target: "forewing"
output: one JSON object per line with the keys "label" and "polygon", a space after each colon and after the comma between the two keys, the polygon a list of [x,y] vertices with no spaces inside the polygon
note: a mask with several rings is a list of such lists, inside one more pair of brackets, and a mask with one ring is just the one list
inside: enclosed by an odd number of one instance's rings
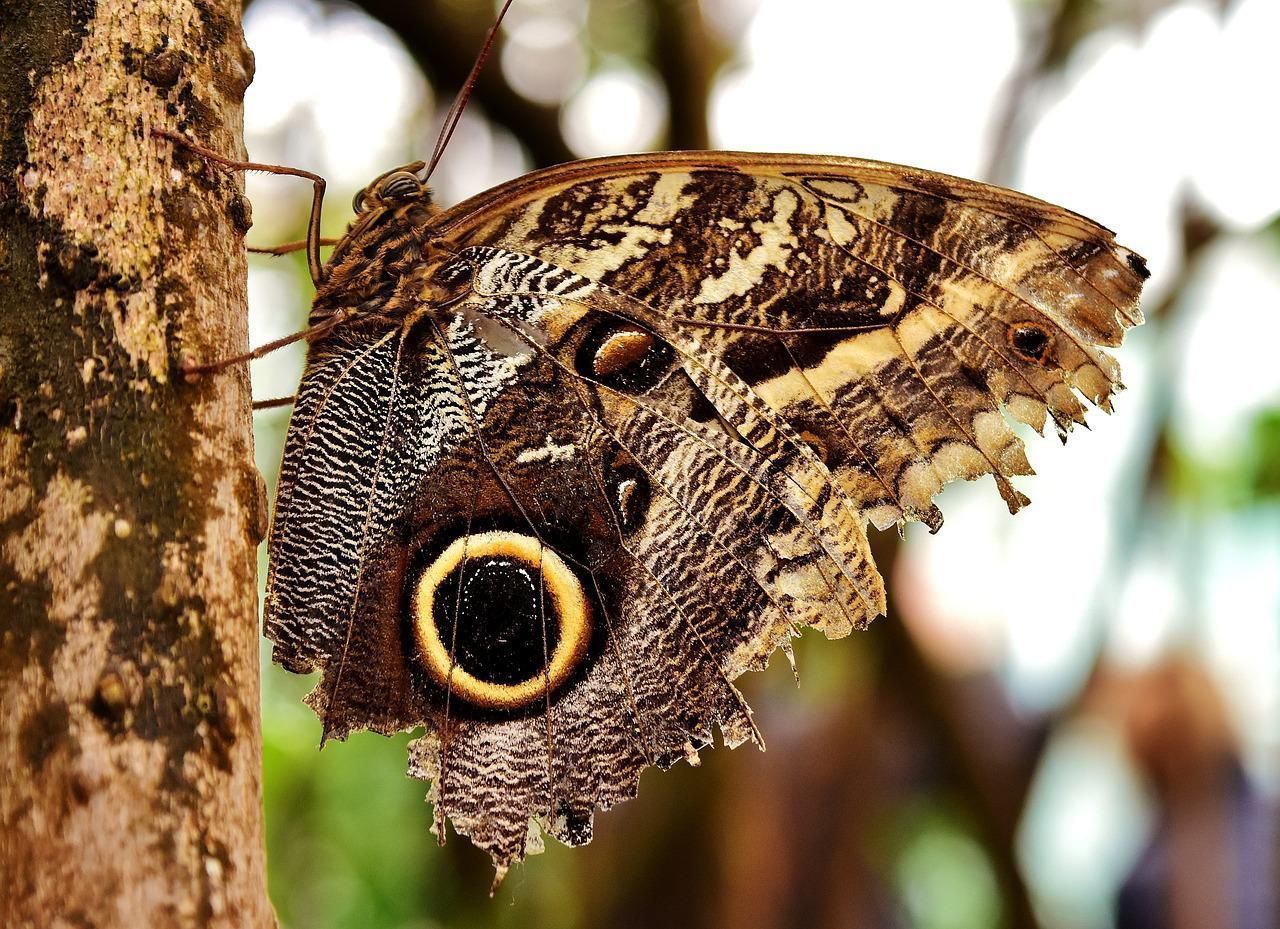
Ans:
{"label": "forewing", "polygon": [[1110,231],[1076,214],[1014,192],[929,172],[849,159],[716,153],[678,153],[598,160],[531,175],[452,209],[441,226],[451,246],[488,245],[533,256],[626,295],[667,320],[740,378],[819,452],[867,517],[882,527],[905,517],[941,525],[932,498],[945,481],[992,473],[1011,511],[1027,500],[1008,480],[1031,470],[1000,409],[1041,430],[1050,418],[1062,436],[1084,417],[1078,394],[1105,409],[1120,383],[1118,367],[1102,347],[1118,345],[1125,329],[1141,320],[1136,301],[1147,270],[1139,257],[1115,243]]}

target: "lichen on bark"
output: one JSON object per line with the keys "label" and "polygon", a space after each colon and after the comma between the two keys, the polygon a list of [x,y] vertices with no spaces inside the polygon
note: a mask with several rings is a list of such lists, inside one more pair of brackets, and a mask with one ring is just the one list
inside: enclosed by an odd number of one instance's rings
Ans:
{"label": "lichen on bark", "polygon": [[230,155],[242,152],[241,101],[252,71],[235,0],[53,0],[0,10],[0,615],[0,815],[2,819],[0,923],[6,926],[272,926],[263,873],[254,552],[260,518],[245,371],[190,385],[173,373],[180,354],[234,354],[246,341],[243,197],[237,180],[187,157],[150,133],[156,127],[186,131]]}

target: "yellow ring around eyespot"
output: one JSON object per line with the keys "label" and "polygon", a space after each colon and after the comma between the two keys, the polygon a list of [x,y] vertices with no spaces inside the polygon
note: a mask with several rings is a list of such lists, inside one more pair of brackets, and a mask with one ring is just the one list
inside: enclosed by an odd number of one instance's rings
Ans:
{"label": "yellow ring around eyespot", "polygon": [[[585,655],[591,636],[592,615],[580,581],[559,555],[531,536],[508,531],[491,531],[458,538],[420,574],[413,595],[413,634],[425,665],[436,681],[464,700],[491,709],[515,709],[526,705],[563,685]],[[545,588],[554,606],[547,618],[559,617],[559,638],[545,671],[513,685],[484,681],[454,662],[434,621],[435,592],[462,560],[465,554],[467,560],[489,557],[502,557],[519,561],[536,571],[540,565]]]}

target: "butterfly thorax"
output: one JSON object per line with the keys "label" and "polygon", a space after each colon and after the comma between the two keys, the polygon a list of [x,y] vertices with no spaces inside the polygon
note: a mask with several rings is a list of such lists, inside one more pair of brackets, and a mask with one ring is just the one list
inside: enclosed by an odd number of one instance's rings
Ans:
{"label": "butterfly thorax", "polygon": [[313,324],[340,312],[366,316],[374,314],[395,317],[403,312],[404,281],[416,270],[420,275],[428,258],[426,247],[433,219],[442,211],[433,201],[430,190],[416,175],[421,163],[384,174],[357,194],[353,204],[358,214],[337,244],[325,268],[325,279],[316,292],[312,313]]}

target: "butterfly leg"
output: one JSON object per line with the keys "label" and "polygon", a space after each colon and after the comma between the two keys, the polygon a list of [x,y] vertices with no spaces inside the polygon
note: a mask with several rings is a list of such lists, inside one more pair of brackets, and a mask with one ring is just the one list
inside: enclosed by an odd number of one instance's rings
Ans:
{"label": "butterfly leg", "polygon": [[319,234],[322,204],[327,182],[318,175],[301,169],[278,165],[232,160],[175,132],[166,129],[156,128],[151,131],[155,136],[172,141],[204,159],[234,171],[256,170],[274,174],[300,177],[311,181],[313,186],[312,202],[305,245],[307,252],[309,271],[314,285],[318,287],[324,282],[324,271],[320,256],[321,238]]}
{"label": "butterfly leg", "polygon": [[[274,256],[281,256],[302,250],[308,246],[308,241],[304,239],[294,241],[271,247],[265,247],[245,246],[248,252],[256,254],[266,254]],[[321,247],[335,245],[340,239],[332,237],[321,237],[318,242]]]}
{"label": "butterfly leg", "polygon": [[348,316],[339,312],[325,319],[319,323],[264,344],[244,353],[214,362],[199,363],[191,359],[184,359],[179,366],[180,370],[190,381],[204,374],[215,374],[237,365],[244,364],[263,357],[280,348],[298,341],[307,340],[326,332]]}
{"label": "butterfly leg", "polygon": [[252,407],[254,411],[264,410],[278,408],[291,405],[296,401],[296,396],[292,395],[288,396],[273,398],[253,402]]}

